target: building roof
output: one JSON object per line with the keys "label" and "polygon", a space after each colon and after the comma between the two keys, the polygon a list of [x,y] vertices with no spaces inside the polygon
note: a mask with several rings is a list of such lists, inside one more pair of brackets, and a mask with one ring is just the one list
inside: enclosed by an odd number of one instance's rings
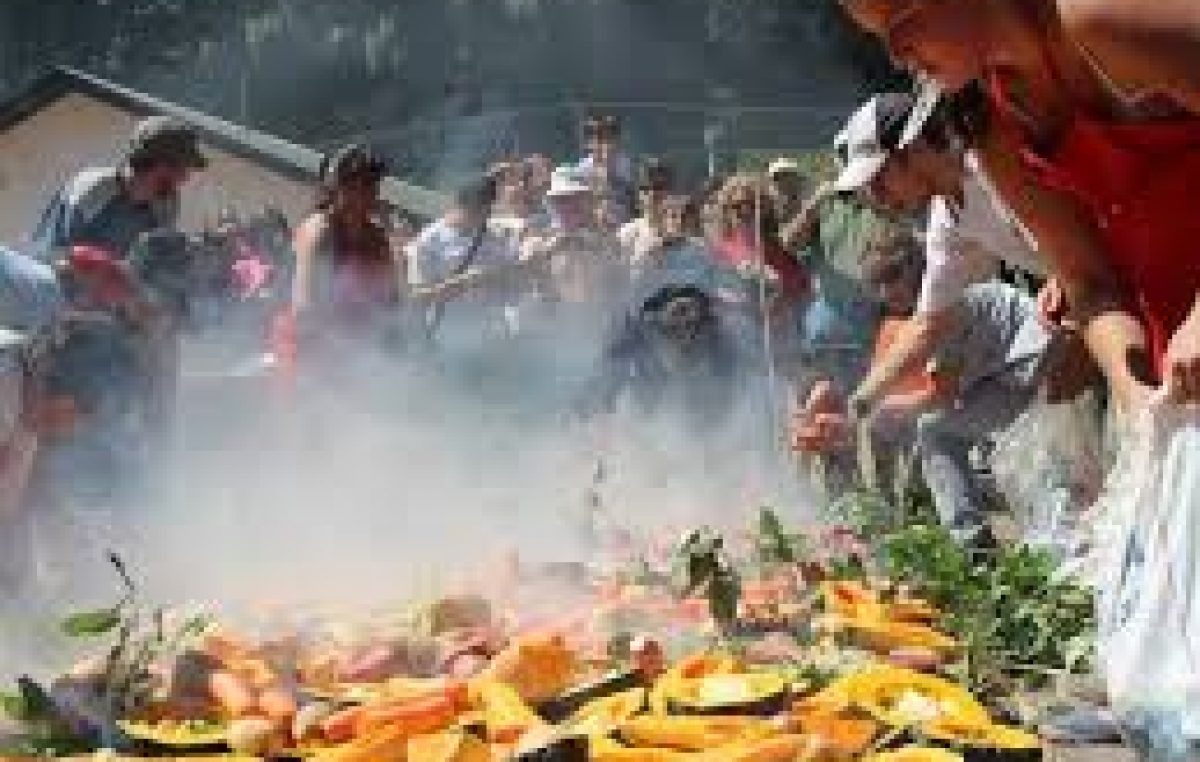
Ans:
{"label": "building roof", "polygon": [[[6,130],[68,94],[81,93],[139,116],[164,115],[179,119],[195,127],[205,142],[228,153],[265,166],[283,175],[299,180],[316,181],[323,155],[316,150],[139,92],[73,68],[58,65],[8,101],[0,103],[0,131]],[[438,216],[446,199],[438,192],[388,176],[381,185],[381,196],[386,202],[415,215],[426,218]]]}

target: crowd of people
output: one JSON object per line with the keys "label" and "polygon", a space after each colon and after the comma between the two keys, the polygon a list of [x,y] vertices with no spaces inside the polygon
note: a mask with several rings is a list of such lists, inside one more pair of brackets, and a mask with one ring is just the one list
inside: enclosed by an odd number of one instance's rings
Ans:
{"label": "crowd of people", "polygon": [[[547,420],[598,421],[620,411],[671,418],[699,441],[717,436],[738,410],[767,411],[769,436],[839,464],[851,480],[856,421],[868,419],[875,446],[889,453],[917,452],[941,518],[969,543],[990,543],[975,452],[1037,401],[1070,399],[1094,380],[1074,333],[1054,327],[1063,296],[1033,298],[999,279],[1004,269],[1046,276],[1027,231],[997,201],[973,156],[955,135],[965,118],[956,98],[931,109],[910,93],[875,96],[852,116],[835,141],[843,169],[821,184],[791,158],[776,159],[762,172],[742,172],[689,186],[663,158],[632,159],[621,148],[621,124],[611,116],[591,116],[582,126],[583,158],[556,166],[541,155],[496,161],[453,191],[441,216],[420,227],[379,199],[387,163],[364,145],[347,145],[323,161],[312,212],[294,225],[270,209],[246,221],[229,209],[199,238],[178,233],[175,221],[188,178],[207,163],[189,126],[155,116],[138,125],[121,166],[83,171],[64,185],[41,217],[30,252],[4,251],[9,289],[25,295],[6,322],[27,337],[47,336],[10,431],[14,488],[10,501],[115,499],[171,427],[187,332],[201,330],[256,356],[275,393],[305,395],[305,386],[351,384],[364,351],[436,367],[444,381],[501,406],[523,403]],[[929,209],[923,235],[906,224],[862,217],[850,268],[832,260],[826,239],[849,209],[874,209],[902,220]],[[32,299],[34,283],[53,298]]]}
{"label": "crowd of people", "polygon": [[[1200,232],[1188,182],[1200,172],[1200,20],[1182,3],[1073,2],[840,0],[851,18],[919,76],[917,92],[878,93],[851,115],[831,146],[840,163],[836,177],[820,183],[787,157],[766,168],[688,185],[668,161],[625,153],[618,119],[596,114],[582,124],[583,156],[557,166],[544,156],[506,157],[454,191],[442,216],[420,228],[379,201],[387,163],[360,144],[338,150],[322,165],[313,212],[290,228],[276,212],[249,223],[225,218],[202,246],[174,231],[180,193],[206,163],[193,130],[169,119],[151,118],[138,126],[121,167],[81,171],[56,195],[39,224],[34,252],[3,251],[5,363],[2,461],[5,510],[38,498],[65,468],[109,475],[169,424],[183,330],[207,309],[220,329],[230,313],[269,344],[272,372],[298,388],[309,378],[337,379],[363,345],[438,366],[484,394],[533,343],[550,350],[563,394],[542,400],[554,415],[591,420],[626,404],[645,414],[669,411],[702,438],[749,395],[773,395],[768,406],[793,403],[793,416],[777,422],[795,450],[838,459],[864,434],[882,449],[916,453],[940,519],[964,542],[984,548],[993,543],[981,466],[991,441],[1034,405],[1072,400],[1094,388],[1121,421],[1161,402],[1195,404],[1200,394],[1200,260],[1187,254]],[[893,219],[859,242],[853,271],[836,267],[822,250],[849,208],[870,208]]]}

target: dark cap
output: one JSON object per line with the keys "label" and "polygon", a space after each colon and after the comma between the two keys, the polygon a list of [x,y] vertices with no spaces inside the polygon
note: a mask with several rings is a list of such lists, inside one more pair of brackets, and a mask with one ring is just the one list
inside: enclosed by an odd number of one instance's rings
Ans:
{"label": "dark cap", "polygon": [[202,169],[207,166],[207,159],[200,150],[198,136],[194,128],[187,124],[171,117],[161,116],[153,116],[142,120],[136,126],[130,139],[126,154],[127,160],[142,163],[169,162],[196,169]]}
{"label": "dark cap", "polygon": [[659,158],[647,159],[639,168],[638,189],[655,189],[670,190],[674,185],[674,173],[671,167]]}
{"label": "dark cap", "polygon": [[386,173],[386,162],[365,146],[358,144],[350,144],[339,149],[322,161],[320,172],[322,182],[328,185],[335,185],[345,180],[364,177],[379,181]]}

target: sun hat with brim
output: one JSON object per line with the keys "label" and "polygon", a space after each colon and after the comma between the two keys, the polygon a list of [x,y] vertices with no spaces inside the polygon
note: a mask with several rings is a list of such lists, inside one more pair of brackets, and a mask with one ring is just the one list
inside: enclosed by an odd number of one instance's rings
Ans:
{"label": "sun hat with brim", "polygon": [[30,344],[31,338],[28,332],[0,326],[0,352],[23,348]]}
{"label": "sun hat with brim", "polygon": [[561,166],[552,171],[550,186],[545,195],[552,198],[588,194],[593,190],[584,180],[575,168],[568,166]]}
{"label": "sun hat with brim", "polygon": [[874,96],[854,113],[834,139],[834,145],[841,161],[841,171],[832,186],[837,192],[853,192],[865,187],[881,170],[895,152],[908,146],[918,138],[937,105],[940,93],[934,85],[923,85],[918,93],[890,92]]}
{"label": "sun hat with brim", "polygon": [[775,159],[770,162],[767,168],[767,174],[770,178],[782,174],[803,174],[799,164],[796,160],[785,157],[781,157]]}
{"label": "sun hat with brim", "polygon": [[208,163],[207,159],[200,150],[198,134],[193,127],[175,118],[163,116],[151,116],[140,121],[135,127],[126,151],[127,160],[168,162],[195,169],[204,169]]}

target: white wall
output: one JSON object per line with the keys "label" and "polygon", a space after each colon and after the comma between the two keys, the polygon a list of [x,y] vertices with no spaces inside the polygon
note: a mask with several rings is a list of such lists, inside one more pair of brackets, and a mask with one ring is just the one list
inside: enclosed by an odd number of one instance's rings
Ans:
{"label": "white wall", "polygon": [[[69,94],[0,134],[0,241],[18,246],[26,240],[47,200],[62,183],[81,167],[115,164],[137,117],[86,95]],[[227,204],[251,214],[270,203],[283,211],[294,224],[311,206],[313,191],[309,185],[281,176],[261,166],[205,145],[210,166],[189,183],[183,194],[182,225],[185,230],[198,231]]]}

